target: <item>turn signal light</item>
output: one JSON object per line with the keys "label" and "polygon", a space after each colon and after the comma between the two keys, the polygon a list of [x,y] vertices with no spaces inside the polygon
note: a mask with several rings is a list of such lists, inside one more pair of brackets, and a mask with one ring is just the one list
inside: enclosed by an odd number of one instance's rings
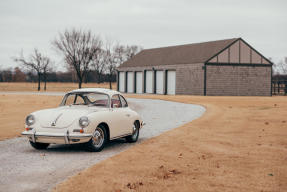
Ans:
{"label": "turn signal light", "polygon": [[77,132],[84,133],[84,130],[82,129],[74,129],[73,132]]}

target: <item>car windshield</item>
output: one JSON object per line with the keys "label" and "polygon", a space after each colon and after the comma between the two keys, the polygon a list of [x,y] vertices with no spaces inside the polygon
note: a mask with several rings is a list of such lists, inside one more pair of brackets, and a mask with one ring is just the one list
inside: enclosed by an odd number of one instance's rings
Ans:
{"label": "car windshield", "polygon": [[101,93],[89,92],[76,92],[74,93],[70,93],[66,94],[61,104],[61,106],[74,105],[85,105],[90,106],[107,107],[108,109],[109,105],[109,96],[105,94]]}

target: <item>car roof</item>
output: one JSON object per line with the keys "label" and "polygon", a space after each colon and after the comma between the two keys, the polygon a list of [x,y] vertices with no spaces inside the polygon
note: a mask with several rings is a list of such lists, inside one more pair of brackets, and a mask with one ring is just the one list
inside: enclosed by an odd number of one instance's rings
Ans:
{"label": "car roof", "polygon": [[120,94],[121,96],[121,93],[120,92],[109,89],[101,88],[82,88],[80,89],[76,89],[69,92],[68,93],[83,92],[95,92],[107,94],[111,96],[115,94]]}

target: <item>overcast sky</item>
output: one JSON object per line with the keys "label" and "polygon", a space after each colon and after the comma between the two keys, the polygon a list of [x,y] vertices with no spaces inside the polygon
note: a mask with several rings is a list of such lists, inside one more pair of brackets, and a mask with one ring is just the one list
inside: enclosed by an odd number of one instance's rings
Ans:
{"label": "overcast sky", "polygon": [[[25,55],[29,55],[35,46],[42,52],[50,56],[57,64],[61,64],[61,60],[55,51],[52,50],[51,41],[56,37],[59,32],[73,27],[84,29],[89,29],[95,34],[110,38],[123,44],[136,44],[148,48],[192,43],[231,38],[237,37],[241,37],[249,43],[266,57],[271,57],[277,60],[282,59],[287,55],[287,0],[210,0],[129,0],[7,0],[0,0],[0,68],[14,67],[18,65],[10,58],[19,55],[22,49]],[[57,65],[56,70],[63,69]]]}

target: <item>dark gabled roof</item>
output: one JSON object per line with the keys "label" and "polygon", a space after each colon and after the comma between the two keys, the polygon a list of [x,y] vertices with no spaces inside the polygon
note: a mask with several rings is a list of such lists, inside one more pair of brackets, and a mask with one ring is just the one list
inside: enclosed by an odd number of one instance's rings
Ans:
{"label": "dark gabled roof", "polygon": [[139,53],[129,60],[123,63],[119,68],[130,67],[154,66],[163,65],[186,64],[203,63],[205,62],[225,48],[234,42],[241,38],[234,38],[230,39],[222,40],[191,44],[174,46],[158,48],[148,49],[143,50]]}

